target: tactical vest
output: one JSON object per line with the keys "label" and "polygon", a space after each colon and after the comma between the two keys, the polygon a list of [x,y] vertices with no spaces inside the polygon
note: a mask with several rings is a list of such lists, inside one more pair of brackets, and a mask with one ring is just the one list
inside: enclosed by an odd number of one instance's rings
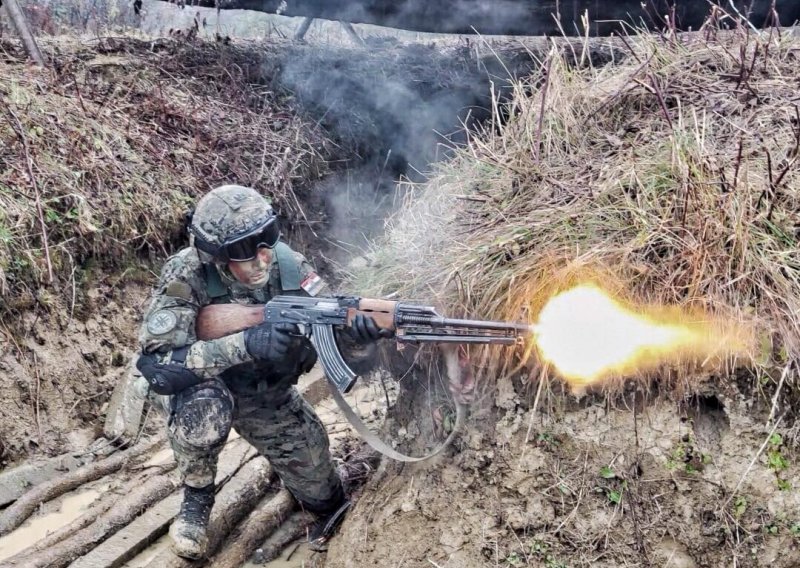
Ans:
{"label": "tactical vest", "polygon": [[[278,290],[280,294],[295,295],[302,294],[301,282],[302,278],[300,267],[291,248],[283,242],[279,242],[272,250],[276,257],[278,270],[271,269],[269,277],[269,286],[271,290]],[[207,263],[204,267],[205,286],[212,304],[228,303],[231,301],[228,289],[223,282],[215,264]]]}

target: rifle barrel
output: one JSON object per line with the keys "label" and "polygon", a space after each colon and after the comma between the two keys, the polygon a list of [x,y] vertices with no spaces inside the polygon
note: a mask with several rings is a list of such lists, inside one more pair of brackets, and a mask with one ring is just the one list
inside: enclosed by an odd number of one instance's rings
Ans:
{"label": "rifle barrel", "polygon": [[536,326],[522,323],[499,321],[473,320],[438,317],[431,320],[431,325],[435,327],[443,327],[466,328],[516,332],[523,335],[530,335],[536,333]]}
{"label": "rifle barrel", "polygon": [[480,335],[472,335],[468,334],[462,335],[450,335],[417,333],[410,333],[396,336],[398,342],[418,343],[444,343],[467,344],[489,344],[512,345],[516,343],[517,338],[512,336]]}

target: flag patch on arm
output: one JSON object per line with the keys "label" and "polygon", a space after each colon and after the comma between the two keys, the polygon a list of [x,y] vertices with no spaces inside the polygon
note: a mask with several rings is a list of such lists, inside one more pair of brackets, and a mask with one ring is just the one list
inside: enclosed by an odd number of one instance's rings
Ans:
{"label": "flag patch on arm", "polygon": [[317,295],[321,291],[325,284],[322,278],[315,272],[310,272],[306,277],[301,283],[301,288],[307,292],[312,297]]}

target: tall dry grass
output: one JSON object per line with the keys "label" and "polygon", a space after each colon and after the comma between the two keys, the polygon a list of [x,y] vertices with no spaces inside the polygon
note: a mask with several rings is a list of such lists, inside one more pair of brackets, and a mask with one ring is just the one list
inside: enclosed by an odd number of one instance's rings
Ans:
{"label": "tall dry grass", "polygon": [[0,62],[0,317],[38,305],[72,311],[93,271],[111,270],[121,279],[144,257],[162,258],[184,243],[184,216],[197,197],[219,184],[234,183],[253,186],[272,198],[280,210],[298,218],[304,215],[295,192],[307,188],[328,169],[325,159],[333,146],[318,130],[288,109],[287,96],[259,84],[266,47],[163,40],[145,41],[120,36],[84,43],[64,37],[43,42],[52,59],[52,69],[38,71],[30,68],[12,43],[0,44],[5,56]]}
{"label": "tall dry grass", "polygon": [[[372,265],[356,277],[372,293],[437,299],[450,312],[490,318],[533,318],[547,298],[579,281],[595,281],[617,296],[636,302],[673,305],[750,322],[758,329],[760,344],[747,362],[764,382],[778,379],[800,353],[800,212],[800,102],[796,72],[800,64],[800,39],[777,29],[757,33],[745,28],[723,32],[710,27],[690,35],[642,35],[624,40],[627,52],[625,60],[599,67],[569,65],[558,48],[542,61],[540,74],[514,83],[514,97],[508,106],[496,109],[494,123],[436,171],[428,185],[407,187],[405,208],[390,222],[387,241],[376,248]],[[489,353],[488,368],[508,367],[508,356],[496,350]],[[572,60],[591,60],[579,54]]]}

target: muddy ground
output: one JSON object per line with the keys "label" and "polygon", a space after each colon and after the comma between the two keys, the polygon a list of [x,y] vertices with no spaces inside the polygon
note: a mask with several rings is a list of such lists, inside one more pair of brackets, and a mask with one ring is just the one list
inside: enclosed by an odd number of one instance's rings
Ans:
{"label": "muddy ground", "polygon": [[373,478],[329,554],[326,566],[333,568],[364,566],[477,568],[489,566],[602,567],[631,566],[711,567],[732,566],[800,566],[800,502],[798,473],[780,439],[763,427],[768,416],[728,382],[682,400],[635,391],[614,404],[600,396],[543,395],[539,410],[530,410],[530,399],[515,392],[511,381],[501,381],[491,400],[483,401],[487,413],[473,421],[458,448],[429,464],[405,466],[390,463]]}
{"label": "muddy ground", "polygon": [[1,328],[3,340],[0,344],[0,424],[0,465],[7,467],[25,455],[52,455],[82,450],[101,434],[105,411],[112,392],[134,353],[142,309],[149,293],[149,285],[128,284],[123,289],[104,283],[87,291],[89,317],[81,321],[76,314],[70,312],[40,316],[30,313],[11,323],[4,323]]}

